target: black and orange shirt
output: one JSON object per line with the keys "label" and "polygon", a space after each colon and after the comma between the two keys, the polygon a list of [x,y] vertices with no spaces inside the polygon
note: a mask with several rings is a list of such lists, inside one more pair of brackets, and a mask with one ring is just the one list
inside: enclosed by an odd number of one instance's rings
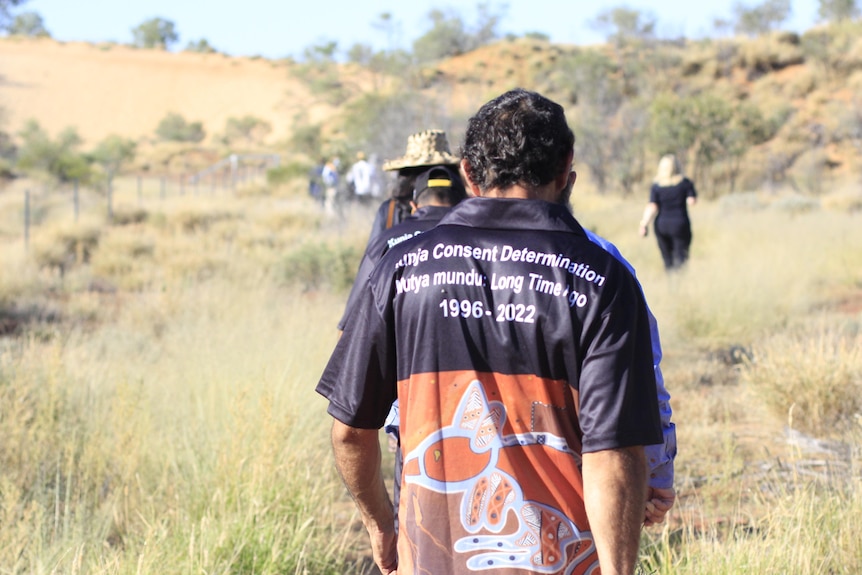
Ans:
{"label": "black and orange shirt", "polygon": [[400,399],[401,437],[404,463],[399,514],[399,573],[590,573],[597,568],[597,557],[584,506],[580,455],[585,452],[662,442],[647,312],[640,288],[626,267],[594,243],[564,207],[540,201],[474,198],[457,205],[433,229],[392,248],[370,274],[370,287],[353,307],[347,325],[316,389],[330,401],[328,413],[349,426],[372,429],[381,427],[393,400]]}

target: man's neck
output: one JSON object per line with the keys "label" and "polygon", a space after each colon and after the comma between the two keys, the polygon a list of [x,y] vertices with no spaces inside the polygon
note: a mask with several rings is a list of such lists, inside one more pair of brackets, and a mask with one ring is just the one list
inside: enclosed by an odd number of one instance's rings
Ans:
{"label": "man's neck", "polygon": [[553,181],[545,185],[536,187],[527,187],[520,184],[515,184],[505,188],[492,188],[482,193],[482,197],[497,198],[518,199],[541,200],[556,202],[559,198],[559,191],[555,189],[555,183]]}

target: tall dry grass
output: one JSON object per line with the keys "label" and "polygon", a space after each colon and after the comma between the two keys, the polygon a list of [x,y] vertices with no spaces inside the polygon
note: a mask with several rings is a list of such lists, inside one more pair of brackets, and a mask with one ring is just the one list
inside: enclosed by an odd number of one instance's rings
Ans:
{"label": "tall dry grass", "polygon": [[[0,313],[20,318],[22,327],[0,343],[0,573],[367,573],[367,546],[353,510],[330,461],[325,403],[312,390],[335,340],[335,326],[370,223],[370,213],[356,212],[336,221],[326,219],[309,200],[255,194],[237,197],[150,199],[137,208],[145,213],[101,228],[88,260],[76,259],[62,275],[23,253],[21,241],[0,245],[0,256],[8,272],[0,276]],[[739,204],[704,203],[693,210],[695,237],[689,268],[670,277],[663,272],[654,239],[635,236],[643,204],[582,193],[574,198],[578,218],[615,242],[636,267],[661,329],[665,350],[664,368],[678,426],[680,452],[677,461],[678,503],[666,527],[644,535],[641,567],[646,572],[682,574],[860,572],[860,483],[859,430],[850,411],[840,432],[821,438],[817,427],[789,429],[784,384],[797,374],[795,423],[802,421],[802,400],[837,407],[851,379],[826,378],[853,364],[858,337],[838,346],[831,337],[841,325],[859,325],[858,311],[848,307],[862,287],[862,233],[857,214],[822,208],[800,213],[769,197],[749,197]],[[47,243],[70,223],[49,216],[35,232]],[[732,344],[751,350],[753,362],[734,365],[722,352]],[[818,406],[821,427],[834,413]],[[806,357],[806,371],[793,362]]]}
{"label": "tall dry grass", "polygon": [[676,462],[679,500],[666,528],[645,532],[641,568],[644,573],[715,575],[729,573],[857,573],[862,565],[862,515],[862,408],[860,404],[859,327],[862,322],[862,229],[859,212],[828,196],[803,202],[791,195],[741,194],[716,203],[702,203],[691,210],[694,234],[690,264],[679,273],[668,275],[663,270],[654,237],[637,238],[634,230],[644,204],[588,194],[573,197],[576,213],[585,224],[614,241],[635,266],[659,325],[665,353],[663,368],[675,412],[680,450]]}
{"label": "tall dry grass", "polygon": [[[364,560],[356,553],[352,511],[329,459],[329,417],[313,388],[334,341],[345,294],[331,289],[303,292],[285,260],[301,237],[324,234],[336,244],[353,245],[364,239],[346,234],[346,223],[321,222],[313,206],[226,200],[213,205],[188,199],[150,205],[147,219],[136,224],[102,228],[90,258],[70,261],[71,269],[62,275],[31,253],[25,256],[20,243],[3,246],[3,261],[10,271],[0,284],[2,312],[19,313],[26,326],[0,344],[0,573],[150,573],[183,572],[284,573],[359,573]],[[42,241],[64,247],[68,222],[45,222],[38,230]],[[61,306],[57,317],[47,321],[25,312],[26,300]]]}
{"label": "tall dry grass", "polygon": [[341,299],[324,294],[312,298],[296,292],[214,281],[192,289],[134,296],[109,323],[92,330],[75,330],[42,342],[34,338],[7,343],[2,358],[2,467],[0,519],[0,563],[13,572],[170,572],[343,573],[354,535],[339,526],[346,518],[338,481],[328,460],[328,420],[313,387],[333,338]]}

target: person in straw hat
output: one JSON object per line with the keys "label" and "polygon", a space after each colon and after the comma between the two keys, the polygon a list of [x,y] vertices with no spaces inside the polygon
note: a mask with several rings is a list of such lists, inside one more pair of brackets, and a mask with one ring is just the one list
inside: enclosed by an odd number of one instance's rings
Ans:
{"label": "person in straw hat", "polygon": [[369,243],[379,234],[406,219],[411,213],[410,203],[413,198],[414,186],[417,176],[435,166],[444,166],[458,172],[459,159],[451,153],[445,130],[431,129],[409,135],[405,154],[401,157],[384,162],[383,171],[397,171],[397,178],[389,199],[381,203],[372,226]]}
{"label": "person in straw hat", "polygon": [[649,224],[655,219],[654,230],[666,271],[671,271],[682,267],[688,259],[692,235],[691,227],[687,207],[696,204],[697,194],[693,183],[682,174],[679,162],[674,155],[668,154],[661,158],[650,192],[650,198],[642,217],[639,228],[640,236],[647,237]]}

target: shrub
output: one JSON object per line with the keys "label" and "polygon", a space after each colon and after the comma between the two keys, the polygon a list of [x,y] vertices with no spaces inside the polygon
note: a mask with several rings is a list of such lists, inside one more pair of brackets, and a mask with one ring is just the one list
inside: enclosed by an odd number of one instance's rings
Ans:
{"label": "shrub", "polygon": [[747,70],[749,79],[756,79],[771,71],[779,70],[792,65],[802,64],[804,60],[804,55],[798,41],[789,40],[787,36],[780,34],[773,34],[754,39],[741,45],[737,57],[739,66]]}
{"label": "shrub", "polygon": [[177,42],[179,38],[174,22],[161,18],[152,18],[143,22],[136,27],[132,29],[133,39],[133,45],[140,48],[152,49],[155,48],[165,50],[171,45]]}
{"label": "shrub", "polygon": [[185,51],[189,52],[205,54],[210,54],[217,53],[216,49],[212,47],[206,39],[203,38],[196,41],[191,41],[186,45]]}
{"label": "shrub", "polygon": [[62,183],[74,181],[86,182],[90,179],[91,171],[88,159],[78,151],[82,141],[75,128],[68,128],[59,134],[56,139],[52,139],[42,128],[37,121],[30,119],[19,133],[22,143],[17,153],[17,165],[19,169],[29,172],[46,175],[53,180]]}
{"label": "shrub", "polygon": [[766,205],[762,202],[757,193],[753,192],[741,192],[728,194],[721,196],[718,201],[722,211],[731,214],[736,212],[749,213],[763,209]]}
{"label": "shrub", "polygon": [[44,238],[34,243],[33,257],[39,266],[57,270],[61,276],[70,268],[76,264],[88,263],[91,255],[99,242],[100,232],[98,228],[87,226],[73,226],[55,229]]}
{"label": "shrub", "polygon": [[780,211],[792,214],[799,214],[811,212],[820,208],[820,204],[817,199],[808,197],[798,194],[789,194],[779,198],[771,204],[771,208]]}
{"label": "shrub", "polygon": [[137,145],[135,141],[115,135],[110,135],[100,142],[90,154],[91,159],[100,165],[109,178],[116,174],[124,164],[133,161],[136,153]]}
{"label": "shrub", "polygon": [[134,224],[139,224],[147,221],[150,213],[145,209],[137,207],[123,206],[113,208],[111,224],[115,226],[124,226]]}
{"label": "shrub", "polygon": [[821,200],[821,205],[826,209],[851,213],[852,212],[858,212],[862,211],[862,191],[853,189],[855,190],[842,191],[826,195]]}
{"label": "shrub", "polygon": [[187,207],[167,216],[167,224],[184,233],[193,233],[206,231],[215,223],[238,218],[237,214],[232,212],[211,208],[205,208]]}
{"label": "shrub", "polygon": [[262,119],[249,115],[242,117],[232,117],[227,119],[223,139],[225,143],[230,144],[239,141],[243,141],[246,143],[252,143],[261,141],[271,132],[272,128],[270,123]]}
{"label": "shrub", "polygon": [[755,345],[754,354],[756,360],[745,366],[742,375],[744,382],[752,386],[775,413],[789,418],[791,426],[807,433],[827,436],[849,427],[862,412],[862,332],[857,322],[837,326],[824,324],[813,330],[809,327],[778,333]]}
{"label": "shrub", "polygon": [[297,162],[290,163],[267,170],[266,177],[268,184],[273,186],[282,185],[294,180],[307,178],[311,168],[308,164]]}
{"label": "shrub", "polygon": [[16,16],[12,23],[8,28],[8,34],[15,36],[40,37],[50,37],[51,35],[45,27],[43,18],[36,12],[22,12]]}
{"label": "shrub", "polygon": [[317,242],[310,242],[302,245],[284,258],[282,264],[283,276],[286,282],[292,284],[297,284],[305,290],[318,289],[327,286],[339,291],[345,291],[352,285],[359,262],[360,253],[356,246],[339,243],[333,245]]}
{"label": "shrub", "polygon": [[184,117],[176,113],[168,113],[160,122],[156,130],[156,134],[162,141],[187,142],[192,142],[196,143],[202,141],[206,135],[201,122],[187,122]]}

